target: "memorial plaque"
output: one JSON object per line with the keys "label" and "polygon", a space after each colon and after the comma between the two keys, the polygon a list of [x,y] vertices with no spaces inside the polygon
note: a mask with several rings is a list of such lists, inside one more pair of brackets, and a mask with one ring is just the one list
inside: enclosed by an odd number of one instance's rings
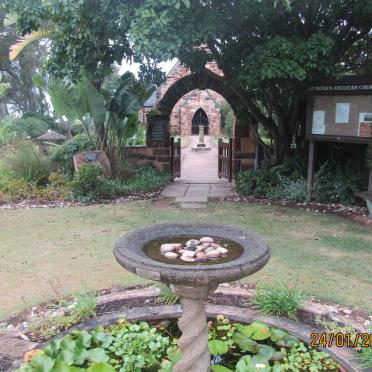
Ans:
{"label": "memorial plaque", "polygon": [[148,146],[157,146],[161,145],[163,146],[167,146],[169,142],[169,134],[168,130],[169,120],[169,116],[157,115],[149,118],[148,133],[147,141]]}
{"label": "memorial plaque", "polygon": [[105,175],[107,176],[111,176],[111,168],[109,160],[105,152],[100,150],[97,150],[93,151],[86,151],[77,153],[73,156],[73,160],[75,171],[77,171],[81,165],[86,164],[93,164],[102,166]]}
{"label": "memorial plaque", "polygon": [[151,130],[150,135],[150,140],[152,141],[159,142],[164,141],[166,132],[165,124],[164,122],[160,120],[157,120],[152,122]]}

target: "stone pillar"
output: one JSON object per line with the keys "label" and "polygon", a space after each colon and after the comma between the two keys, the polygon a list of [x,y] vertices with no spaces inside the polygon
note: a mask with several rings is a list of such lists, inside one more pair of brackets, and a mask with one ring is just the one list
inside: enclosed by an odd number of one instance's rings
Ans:
{"label": "stone pillar", "polygon": [[200,125],[199,126],[199,144],[204,144],[204,126]]}
{"label": "stone pillar", "polygon": [[182,335],[178,342],[178,345],[182,354],[182,359],[174,366],[174,372],[205,372],[209,371],[211,358],[208,347],[208,328],[206,311],[204,301],[209,294],[213,293],[218,285],[209,285],[196,287],[186,286],[171,283],[170,288],[180,299],[182,311],[182,315],[178,323],[179,328],[182,332]]}

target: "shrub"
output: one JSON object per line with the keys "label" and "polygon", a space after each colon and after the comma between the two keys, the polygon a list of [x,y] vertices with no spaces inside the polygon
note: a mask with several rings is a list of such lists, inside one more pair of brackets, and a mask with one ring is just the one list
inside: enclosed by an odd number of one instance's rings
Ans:
{"label": "shrub", "polygon": [[268,164],[262,164],[259,168],[254,171],[253,170],[249,170],[238,173],[236,180],[236,189],[238,193],[245,196],[266,197],[274,186],[278,183],[278,176],[276,172],[271,172]]}
{"label": "shrub", "polygon": [[292,179],[288,177],[279,175],[278,178],[279,179],[278,184],[274,187],[268,192],[267,196],[272,199],[285,200],[295,202],[305,201],[307,197],[307,183],[306,179],[302,178],[296,179]]}
{"label": "shrub", "polygon": [[0,146],[2,146],[8,144],[14,144],[18,138],[18,134],[15,130],[13,126],[13,122],[16,118],[9,116],[5,118],[0,122]]}
{"label": "shrub", "polygon": [[306,297],[300,290],[295,287],[291,288],[282,283],[283,284],[276,284],[272,285],[266,284],[261,284],[257,285],[255,297],[250,302],[254,308],[260,310],[263,314],[267,315],[286,316],[291,319],[296,319],[296,314],[300,306],[304,301]]}
{"label": "shrub", "polygon": [[312,193],[312,197],[319,202],[326,202],[350,204],[355,201],[355,193],[364,187],[362,177],[357,174],[351,163],[343,164],[337,161],[329,160],[323,164],[315,175],[315,179]]}
{"label": "shrub", "polygon": [[169,175],[164,173],[157,169],[149,165],[145,165],[140,167],[136,169],[133,177],[124,183],[121,192],[125,194],[125,193],[136,192],[147,192],[151,191],[156,190],[165,185],[169,182]]}
{"label": "shrub", "polygon": [[96,149],[95,141],[91,139],[85,134],[79,134],[63,143],[63,144],[53,149],[51,159],[57,163],[67,176],[72,176],[74,172],[73,155],[81,151],[87,151]]}
{"label": "shrub", "polygon": [[269,171],[276,173],[281,176],[285,176],[294,180],[301,178],[305,178],[307,174],[307,164],[305,158],[298,156],[294,156],[285,160],[282,164],[272,167]]}
{"label": "shrub", "polygon": [[72,193],[74,198],[83,202],[97,200],[112,197],[114,193],[115,189],[108,187],[112,185],[104,175],[102,166],[91,164],[83,164],[75,175],[73,180],[71,184]]}
{"label": "shrub", "polygon": [[0,186],[0,192],[1,190],[0,198],[0,202],[5,203],[12,203],[24,199],[28,199],[32,193],[32,191],[35,188],[31,184],[27,184],[24,180],[20,179],[12,179],[5,180]]}
{"label": "shrub", "polygon": [[28,183],[34,182],[38,184],[44,183],[47,179],[51,169],[51,163],[44,155],[40,153],[35,145],[31,142],[24,141],[17,144],[13,153],[7,156],[3,160],[4,166],[13,174],[15,178],[19,178]]}
{"label": "shrub", "polygon": [[14,119],[13,124],[14,130],[22,137],[34,139],[46,132],[48,129],[48,124],[44,121],[40,119],[35,117],[29,116],[29,117]]}

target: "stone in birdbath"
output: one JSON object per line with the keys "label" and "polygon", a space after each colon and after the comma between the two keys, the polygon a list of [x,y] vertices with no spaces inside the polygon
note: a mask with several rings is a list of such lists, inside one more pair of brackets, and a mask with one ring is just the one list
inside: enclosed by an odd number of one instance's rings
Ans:
{"label": "stone in birdbath", "polygon": [[[178,324],[182,334],[178,344],[183,358],[174,366],[174,372],[208,372],[211,359],[208,347],[208,334],[207,319],[204,301],[208,295],[212,294],[219,284],[240,279],[258,271],[268,262],[270,255],[270,249],[266,242],[258,234],[226,225],[203,223],[190,223],[162,224],[135,230],[121,237],[115,245],[114,254],[118,262],[126,269],[142,277],[166,283],[180,298],[182,314]],[[214,243],[220,239],[233,242],[242,249],[237,254],[229,256],[228,253],[223,262],[217,261],[196,261],[202,252],[195,253],[195,257],[184,256],[182,265],[173,259],[163,262],[155,259],[156,255],[151,257],[147,249],[154,242],[153,250],[159,251],[159,240],[168,245],[171,239],[180,241],[181,237],[188,239],[202,237],[211,237]],[[208,253],[215,252],[218,248],[203,245],[212,243],[205,242],[201,244],[207,249],[212,248]]]}

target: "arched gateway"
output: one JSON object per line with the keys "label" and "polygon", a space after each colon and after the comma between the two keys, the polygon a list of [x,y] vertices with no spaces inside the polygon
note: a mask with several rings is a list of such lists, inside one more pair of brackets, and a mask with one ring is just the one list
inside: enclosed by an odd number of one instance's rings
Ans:
{"label": "arched gateway", "polygon": [[[175,164],[174,160],[179,161],[179,146],[174,146],[174,141],[171,141],[171,129],[170,125],[172,112],[177,103],[183,97],[193,90],[206,90],[215,92],[222,96],[230,105],[236,114],[241,106],[239,97],[224,83],[222,71],[218,69],[216,63],[208,63],[201,73],[192,73],[185,67],[177,63],[168,75],[165,83],[160,86],[156,94],[156,104],[152,107],[153,112],[147,116],[147,147],[141,151],[142,160],[147,157],[156,166],[174,173],[174,177],[178,175],[179,164]],[[219,147],[219,176],[231,179],[233,174],[240,170],[253,168],[256,151],[256,141],[248,123],[242,123],[235,120],[233,131],[233,137],[229,144],[221,143]],[[139,150],[132,150],[132,154]],[[163,156],[160,160],[158,156]]]}

